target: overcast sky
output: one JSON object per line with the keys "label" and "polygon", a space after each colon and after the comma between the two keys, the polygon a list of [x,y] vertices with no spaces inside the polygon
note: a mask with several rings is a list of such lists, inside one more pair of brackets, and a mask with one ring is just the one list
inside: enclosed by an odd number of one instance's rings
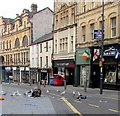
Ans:
{"label": "overcast sky", "polygon": [[29,9],[31,12],[31,8],[30,7],[32,3],[36,3],[38,6],[38,11],[44,9],[42,8],[48,7],[52,9],[53,11],[53,5],[54,1],[53,3],[54,0],[0,0],[0,16],[2,16],[6,18],[15,18],[16,16],[16,14],[21,14],[24,8],[25,9]]}

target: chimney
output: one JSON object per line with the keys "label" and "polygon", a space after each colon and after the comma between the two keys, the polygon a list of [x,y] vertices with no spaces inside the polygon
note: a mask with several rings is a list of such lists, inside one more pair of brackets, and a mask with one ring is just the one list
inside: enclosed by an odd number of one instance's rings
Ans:
{"label": "chimney", "polygon": [[34,4],[34,2],[31,6],[31,13],[32,11],[34,15],[37,11],[37,4]]}

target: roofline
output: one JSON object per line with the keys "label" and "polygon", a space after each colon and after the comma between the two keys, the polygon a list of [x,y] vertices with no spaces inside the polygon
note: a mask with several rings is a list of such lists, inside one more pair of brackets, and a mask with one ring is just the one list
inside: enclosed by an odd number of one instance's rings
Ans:
{"label": "roofline", "polygon": [[30,44],[30,46],[31,46],[41,43],[51,40],[53,40],[53,38],[50,38],[39,42]]}

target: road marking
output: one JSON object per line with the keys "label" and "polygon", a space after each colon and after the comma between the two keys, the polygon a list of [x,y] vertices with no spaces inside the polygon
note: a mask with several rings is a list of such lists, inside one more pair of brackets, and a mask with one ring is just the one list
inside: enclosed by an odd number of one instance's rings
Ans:
{"label": "road marking", "polygon": [[116,113],[120,112],[120,111],[111,109],[107,109],[113,112],[118,112]]}
{"label": "road marking", "polygon": [[69,101],[65,99],[67,98],[62,97],[62,99],[73,111],[75,113],[80,114],[78,115],[83,116],[70,102],[67,102]]}
{"label": "road marking", "polygon": [[73,100],[75,101],[73,102],[82,103],[81,101],[75,100]]}
{"label": "road marking", "polygon": [[87,104],[90,106],[97,107],[101,107],[93,104],[92,104]]}

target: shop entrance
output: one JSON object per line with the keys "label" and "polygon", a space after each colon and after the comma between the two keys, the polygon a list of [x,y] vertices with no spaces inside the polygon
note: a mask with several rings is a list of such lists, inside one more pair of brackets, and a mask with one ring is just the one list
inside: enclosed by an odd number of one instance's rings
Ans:
{"label": "shop entrance", "polygon": [[65,71],[65,77],[67,85],[73,85],[74,83],[74,68],[66,68]]}
{"label": "shop entrance", "polygon": [[92,81],[93,85],[92,83],[93,87],[94,88],[100,87],[100,69],[99,65],[93,65],[92,76]]}

